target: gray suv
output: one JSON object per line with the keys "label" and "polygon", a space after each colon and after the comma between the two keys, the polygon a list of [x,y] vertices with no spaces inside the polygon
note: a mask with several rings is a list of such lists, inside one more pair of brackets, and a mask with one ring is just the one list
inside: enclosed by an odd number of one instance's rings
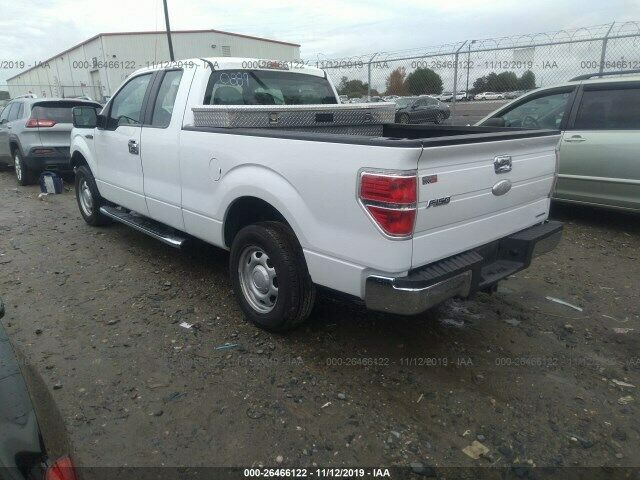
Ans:
{"label": "gray suv", "polygon": [[69,154],[70,134],[72,127],[72,108],[76,106],[89,105],[102,109],[102,106],[94,102],[76,99],[36,98],[16,98],[7,105],[0,115],[0,163],[14,166],[17,180],[20,185],[27,185],[35,182],[42,171],[47,170],[64,172],[71,171]]}

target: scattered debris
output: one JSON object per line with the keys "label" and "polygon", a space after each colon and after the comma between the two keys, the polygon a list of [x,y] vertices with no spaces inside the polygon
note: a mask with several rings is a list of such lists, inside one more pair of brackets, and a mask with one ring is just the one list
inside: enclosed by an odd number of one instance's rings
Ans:
{"label": "scattered debris", "polygon": [[213,349],[217,350],[221,350],[235,348],[239,346],[239,344],[237,344],[225,343],[225,344],[218,346]]}
{"label": "scattered debris", "polygon": [[417,401],[416,402],[416,403],[420,403],[424,396],[424,394],[420,394],[420,395]]}
{"label": "scattered debris", "polygon": [[276,460],[277,463],[281,463],[285,460],[284,459],[282,455],[278,455],[275,460]]}
{"label": "scattered debris", "polygon": [[518,320],[514,318],[509,318],[511,319],[505,319],[504,322],[512,326],[518,326],[521,322]]}
{"label": "scattered debris", "polygon": [[581,312],[584,310],[582,308],[557,298],[549,296],[544,297],[550,301],[563,305],[578,311]]}
{"label": "scattered debris", "polygon": [[56,390],[62,389],[63,387],[63,385],[59,382],[57,382],[57,383],[53,385],[53,389]]}
{"label": "scattered debris", "polygon": [[346,400],[347,398],[345,394],[343,393],[338,393],[337,396],[338,399],[341,400]]}
{"label": "scattered debris", "polygon": [[411,462],[410,466],[413,472],[419,475],[430,477],[435,477],[436,475],[435,471],[432,466],[425,465],[421,462]]}
{"label": "scattered debris", "polygon": [[180,323],[179,326],[184,328],[187,329],[192,329],[193,325],[185,321],[184,321]]}
{"label": "scattered debris", "polygon": [[570,324],[565,324],[564,327],[565,331],[570,332],[568,333],[573,333],[575,330],[575,328]]}
{"label": "scattered debris", "polygon": [[485,455],[489,452],[489,449],[484,445],[475,439],[470,446],[465,447],[462,451],[468,456],[476,460]]}
{"label": "scattered debris", "polygon": [[333,403],[331,402],[326,402],[325,404],[321,406],[321,409],[325,409],[324,408],[329,406]]}
{"label": "scattered debris", "polygon": [[105,324],[110,325],[114,325],[118,323],[119,321],[119,319],[111,319]]}
{"label": "scattered debris", "polygon": [[612,379],[611,382],[618,386],[629,388],[635,388],[635,385],[618,380],[614,379]]}
{"label": "scattered debris", "polygon": [[633,402],[634,401],[634,397],[629,395],[630,396],[624,396],[618,399],[618,404],[623,405],[627,405]]}
{"label": "scattered debris", "polygon": [[614,333],[622,335],[623,335],[635,330],[632,328],[624,328],[617,327],[613,328]]}

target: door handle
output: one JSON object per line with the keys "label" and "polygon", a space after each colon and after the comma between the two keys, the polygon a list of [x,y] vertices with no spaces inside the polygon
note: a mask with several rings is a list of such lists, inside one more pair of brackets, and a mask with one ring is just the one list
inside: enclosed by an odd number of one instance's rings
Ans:
{"label": "door handle", "polygon": [[565,139],[565,142],[570,143],[577,143],[586,141],[586,139],[579,135],[572,135],[574,136]]}
{"label": "door handle", "polygon": [[137,155],[139,154],[139,148],[138,144],[136,140],[131,139],[128,143],[129,152],[132,154]]}

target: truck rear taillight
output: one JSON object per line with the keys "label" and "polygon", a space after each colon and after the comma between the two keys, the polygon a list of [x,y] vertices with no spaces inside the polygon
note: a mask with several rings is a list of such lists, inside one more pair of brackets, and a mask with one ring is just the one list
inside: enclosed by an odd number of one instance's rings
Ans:
{"label": "truck rear taillight", "polygon": [[54,462],[46,469],[45,476],[45,480],[78,480],[73,462],[69,456],[63,456]]}
{"label": "truck rear taillight", "polygon": [[56,123],[55,121],[47,119],[30,118],[26,123],[26,128],[33,128],[52,127],[57,124]]}
{"label": "truck rear taillight", "polygon": [[417,171],[364,171],[360,173],[359,192],[360,201],[371,218],[385,235],[396,238],[408,238],[412,236],[415,222],[417,203]]}

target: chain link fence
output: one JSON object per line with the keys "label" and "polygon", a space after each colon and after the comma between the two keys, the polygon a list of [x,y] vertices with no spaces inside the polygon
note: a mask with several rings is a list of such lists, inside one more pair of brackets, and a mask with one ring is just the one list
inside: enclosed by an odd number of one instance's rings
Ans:
{"label": "chain link fence", "polygon": [[492,39],[473,39],[434,47],[393,52],[381,52],[335,59],[325,59],[319,56],[311,62],[326,71],[335,84],[344,101],[364,101],[395,100],[399,97],[425,95],[433,96],[450,104],[450,117],[448,122],[452,124],[465,124],[475,122],[508,101],[532,89],[564,83],[579,75],[600,72],[640,70],[640,22],[624,22],[553,32]]}

